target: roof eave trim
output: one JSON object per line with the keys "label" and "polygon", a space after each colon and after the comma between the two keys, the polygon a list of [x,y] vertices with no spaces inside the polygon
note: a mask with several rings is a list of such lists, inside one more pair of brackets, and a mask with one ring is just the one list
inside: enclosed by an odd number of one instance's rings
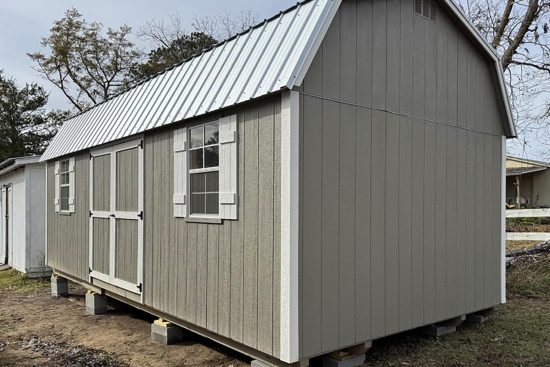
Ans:
{"label": "roof eave trim", "polygon": [[509,138],[513,138],[517,137],[517,134],[511,111],[507,90],[504,82],[503,71],[499,56],[496,51],[472,24],[468,21],[463,13],[457,5],[451,0],[444,0],[444,2],[448,8],[456,17],[461,23],[477,41],[480,46],[482,47],[495,63],[496,71],[498,82],[501,92],[502,100],[507,120],[507,125],[505,129],[506,137]]}

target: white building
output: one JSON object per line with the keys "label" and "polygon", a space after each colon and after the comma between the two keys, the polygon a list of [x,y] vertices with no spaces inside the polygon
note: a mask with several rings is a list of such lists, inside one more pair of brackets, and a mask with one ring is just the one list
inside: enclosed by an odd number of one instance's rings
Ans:
{"label": "white building", "polygon": [[0,163],[0,186],[1,190],[0,201],[0,264],[7,264],[19,271],[26,273],[31,277],[39,277],[49,275],[51,271],[45,264],[45,230],[46,226],[45,215],[45,183],[46,165],[39,162],[39,156],[11,158]]}

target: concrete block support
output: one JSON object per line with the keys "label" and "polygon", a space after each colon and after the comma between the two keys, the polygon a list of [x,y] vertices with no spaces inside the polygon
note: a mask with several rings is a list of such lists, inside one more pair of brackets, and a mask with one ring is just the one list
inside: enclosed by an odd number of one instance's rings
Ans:
{"label": "concrete block support", "polygon": [[456,331],[456,327],[462,323],[466,318],[464,315],[435,324],[427,326],[422,329],[422,333],[426,335],[437,337],[443,336],[452,333]]}
{"label": "concrete block support", "polygon": [[85,295],[86,313],[93,315],[99,315],[107,313],[107,297],[98,293],[89,290]]}
{"label": "concrete block support", "polygon": [[466,322],[478,324],[482,324],[488,321],[490,309],[488,310],[484,310],[473,313],[466,316]]}
{"label": "concrete block support", "polygon": [[174,344],[183,340],[183,329],[178,326],[166,321],[162,319],[157,319],[151,326],[151,339],[156,342],[166,345]]}
{"label": "concrete block support", "polygon": [[67,279],[61,277],[56,275],[52,275],[51,278],[51,295],[54,297],[68,296],[68,283]]}

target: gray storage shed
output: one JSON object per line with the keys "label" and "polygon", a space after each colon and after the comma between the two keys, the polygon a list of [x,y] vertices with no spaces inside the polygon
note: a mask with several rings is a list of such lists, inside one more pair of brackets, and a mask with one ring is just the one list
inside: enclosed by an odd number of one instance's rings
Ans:
{"label": "gray storage shed", "polygon": [[47,261],[58,275],[128,303],[260,359],[289,364],[403,331],[485,309],[504,302],[504,217],[505,139],[515,135],[498,56],[450,0],[309,0],[298,5],[66,121],[41,159],[48,162]]}

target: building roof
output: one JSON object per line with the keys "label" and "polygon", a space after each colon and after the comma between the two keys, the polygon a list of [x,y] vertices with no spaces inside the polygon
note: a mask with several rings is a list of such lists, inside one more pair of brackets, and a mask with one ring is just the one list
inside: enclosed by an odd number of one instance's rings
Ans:
{"label": "building roof", "polygon": [[11,172],[17,169],[26,165],[35,163],[39,162],[41,157],[36,155],[36,156],[15,157],[7,159],[0,163],[0,176]]}
{"label": "building roof", "polygon": [[[103,144],[176,122],[198,116],[282,90],[300,86],[315,54],[333,18],[341,4],[341,0],[306,0],[253,27],[248,30],[205,51],[67,120],[49,145],[41,160],[48,160]],[[509,138],[516,135],[499,58],[495,51],[473,26],[468,21],[456,5],[450,0],[441,0],[442,6],[454,17],[464,30],[493,63],[493,72],[498,84],[499,104],[504,112],[505,133]]]}
{"label": "building roof", "polygon": [[506,168],[506,176],[515,176],[533,173],[543,171],[548,169],[548,167],[515,167],[511,168]]}
{"label": "building roof", "polygon": [[201,115],[284,89],[290,89],[300,84],[306,71],[340,4],[341,0],[309,0],[298,4],[252,28],[193,57],[88,110],[73,117],[64,123],[44,154],[41,160],[47,160],[133,135],[178,121]]}

